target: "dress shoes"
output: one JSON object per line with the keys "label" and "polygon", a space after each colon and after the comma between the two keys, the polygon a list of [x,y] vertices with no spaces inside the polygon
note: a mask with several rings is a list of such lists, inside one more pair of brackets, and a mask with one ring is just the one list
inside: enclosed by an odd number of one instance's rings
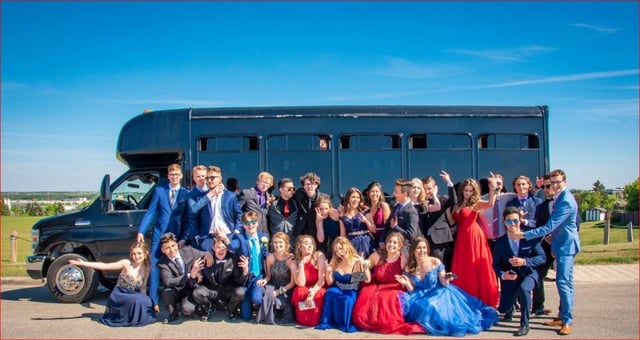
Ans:
{"label": "dress shoes", "polygon": [[513,335],[516,336],[523,336],[527,335],[529,331],[529,327],[527,326],[523,326],[519,328],[518,329]]}
{"label": "dress shoes", "polygon": [[550,314],[552,312],[548,309],[539,309],[535,311],[532,314],[536,316],[541,316]]}
{"label": "dress shoes", "polygon": [[509,312],[505,313],[503,317],[501,319],[502,322],[511,322],[512,320],[512,312]]}
{"label": "dress shoes", "polygon": [[570,335],[572,332],[572,325],[570,324],[563,324],[561,328],[558,333],[560,335]]}
{"label": "dress shoes", "polygon": [[555,318],[551,321],[545,322],[544,325],[551,326],[563,326],[564,324],[562,320],[558,318]]}
{"label": "dress shoes", "polygon": [[167,324],[174,321],[178,319],[179,315],[177,310],[174,310],[174,311],[170,313],[168,317],[163,319],[162,322],[163,324]]}

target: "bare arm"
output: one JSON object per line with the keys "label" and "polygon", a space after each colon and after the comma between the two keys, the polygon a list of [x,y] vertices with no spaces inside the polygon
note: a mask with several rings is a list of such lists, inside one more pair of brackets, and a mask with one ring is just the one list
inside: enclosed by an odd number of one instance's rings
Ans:
{"label": "bare arm", "polygon": [[131,263],[128,259],[123,259],[116,262],[109,263],[99,262],[89,262],[79,258],[76,260],[69,260],[69,263],[75,265],[83,267],[91,268],[99,270],[112,271],[121,270]]}

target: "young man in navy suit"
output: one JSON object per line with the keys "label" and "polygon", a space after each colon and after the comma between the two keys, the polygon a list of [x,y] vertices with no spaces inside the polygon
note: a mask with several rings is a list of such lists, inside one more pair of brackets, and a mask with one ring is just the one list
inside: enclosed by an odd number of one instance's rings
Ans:
{"label": "young man in navy suit", "polygon": [[[222,181],[223,179],[221,169],[216,166],[208,166],[206,180],[208,190],[205,195],[200,196],[196,203],[192,206],[192,212],[198,214],[199,223],[192,226],[191,235],[193,235],[196,248],[206,251],[211,250],[213,245],[213,239],[219,237],[225,239],[227,244],[233,241],[235,235],[239,234],[242,230],[241,218],[242,212],[236,193],[226,190]],[[231,245],[229,249],[235,249],[236,245]]]}
{"label": "young man in navy suit", "polygon": [[557,169],[550,173],[550,182],[555,193],[552,213],[548,222],[538,228],[524,232],[518,231],[512,233],[511,237],[518,239],[525,238],[529,240],[539,238],[551,233],[551,248],[557,264],[556,277],[556,284],[560,299],[560,317],[544,324],[551,326],[560,326],[559,335],[568,335],[572,333],[572,325],[573,319],[572,308],[574,301],[574,291],[573,272],[574,260],[580,249],[580,241],[577,226],[578,205],[575,199],[566,187],[566,174],[561,170]]}
{"label": "young man in navy suit", "polygon": [[385,236],[394,231],[402,233],[408,245],[413,239],[422,234],[419,224],[419,216],[418,212],[412,203],[410,198],[411,186],[411,181],[403,179],[397,179],[395,185],[393,193],[396,203],[393,208],[391,215],[388,221]]}
{"label": "young man in navy suit", "polygon": [[180,165],[176,164],[171,164],[168,168],[168,184],[156,187],[151,201],[147,211],[144,216],[139,227],[137,237],[137,242],[144,242],[144,235],[155,221],[152,237],[150,253],[151,263],[149,283],[149,295],[153,302],[155,313],[159,312],[158,296],[159,278],[157,263],[162,254],[160,247],[160,239],[163,234],[167,232],[172,232],[180,240],[178,244],[181,248],[185,243],[186,230],[188,222],[188,217],[187,200],[188,190],[180,186],[183,175]]}
{"label": "young man in navy suit", "polygon": [[[546,258],[539,240],[514,240],[509,238],[509,233],[497,238],[493,253],[493,267],[501,282],[500,304],[497,311],[505,314],[502,320],[506,322],[512,320],[513,309],[516,299],[520,301],[521,309],[520,327],[513,336],[523,336],[529,333],[529,318],[531,306],[531,293],[536,285],[541,284],[536,267],[544,263]],[[508,232],[520,231],[521,219],[520,209],[512,206],[505,208],[503,215],[503,223]]]}
{"label": "young man in navy suit", "polygon": [[252,304],[261,306],[264,292],[264,287],[258,285],[258,281],[264,278],[265,274],[265,259],[268,253],[268,234],[257,231],[259,215],[251,210],[242,215],[243,232],[235,236],[237,242],[233,242],[237,247],[235,253],[238,254],[240,259],[248,258],[248,266],[249,264],[248,276],[245,284],[246,292],[240,308],[240,314],[243,319],[249,321],[252,316]]}

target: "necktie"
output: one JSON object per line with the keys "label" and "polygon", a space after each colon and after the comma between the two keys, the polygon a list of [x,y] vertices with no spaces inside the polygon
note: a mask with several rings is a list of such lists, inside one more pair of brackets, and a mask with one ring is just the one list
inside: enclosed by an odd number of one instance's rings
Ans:
{"label": "necktie", "polygon": [[255,238],[251,238],[251,272],[257,277],[260,273],[260,257],[259,246],[257,237],[253,237]]}
{"label": "necktie", "polygon": [[171,207],[173,208],[175,206],[176,190],[177,189],[171,189],[170,193],[170,197]]}
{"label": "necktie", "polygon": [[519,244],[518,246],[518,241],[514,240],[510,240],[511,246],[511,248],[513,252],[514,256],[517,256],[518,252]]}
{"label": "necktie", "polygon": [[396,204],[396,205],[394,209],[393,215],[397,220],[397,217],[402,207],[403,206],[400,203]]}
{"label": "necktie", "polygon": [[285,218],[288,218],[290,214],[289,205],[288,201],[285,201],[283,212]]}
{"label": "necktie", "polygon": [[181,260],[179,257],[175,259],[175,263],[178,269],[180,276],[184,275],[183,265]]}
{"label": "necktie", "polygon": [[495,238],[497,238],[499,234],[499,211],[498,202],[496,201],[493,206],[493,215],[492,224],[493,234]]}

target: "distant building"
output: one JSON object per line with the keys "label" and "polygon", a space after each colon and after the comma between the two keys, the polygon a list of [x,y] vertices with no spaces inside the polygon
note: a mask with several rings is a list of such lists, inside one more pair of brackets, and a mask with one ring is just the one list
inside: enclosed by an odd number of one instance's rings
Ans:
{"label": "distant building", "polygon": [[585,211],[585,217],[584,221],[586,222],[593,221],[601,221],[605,220],[606,216],[606,209],[600,208],[592,208]]}
{"label": "distant building", "polygon": [[606,189],[606,194],[611,195],[612,195],[617,199],[623,199],[624,188],[616,188],[614,189]]}

